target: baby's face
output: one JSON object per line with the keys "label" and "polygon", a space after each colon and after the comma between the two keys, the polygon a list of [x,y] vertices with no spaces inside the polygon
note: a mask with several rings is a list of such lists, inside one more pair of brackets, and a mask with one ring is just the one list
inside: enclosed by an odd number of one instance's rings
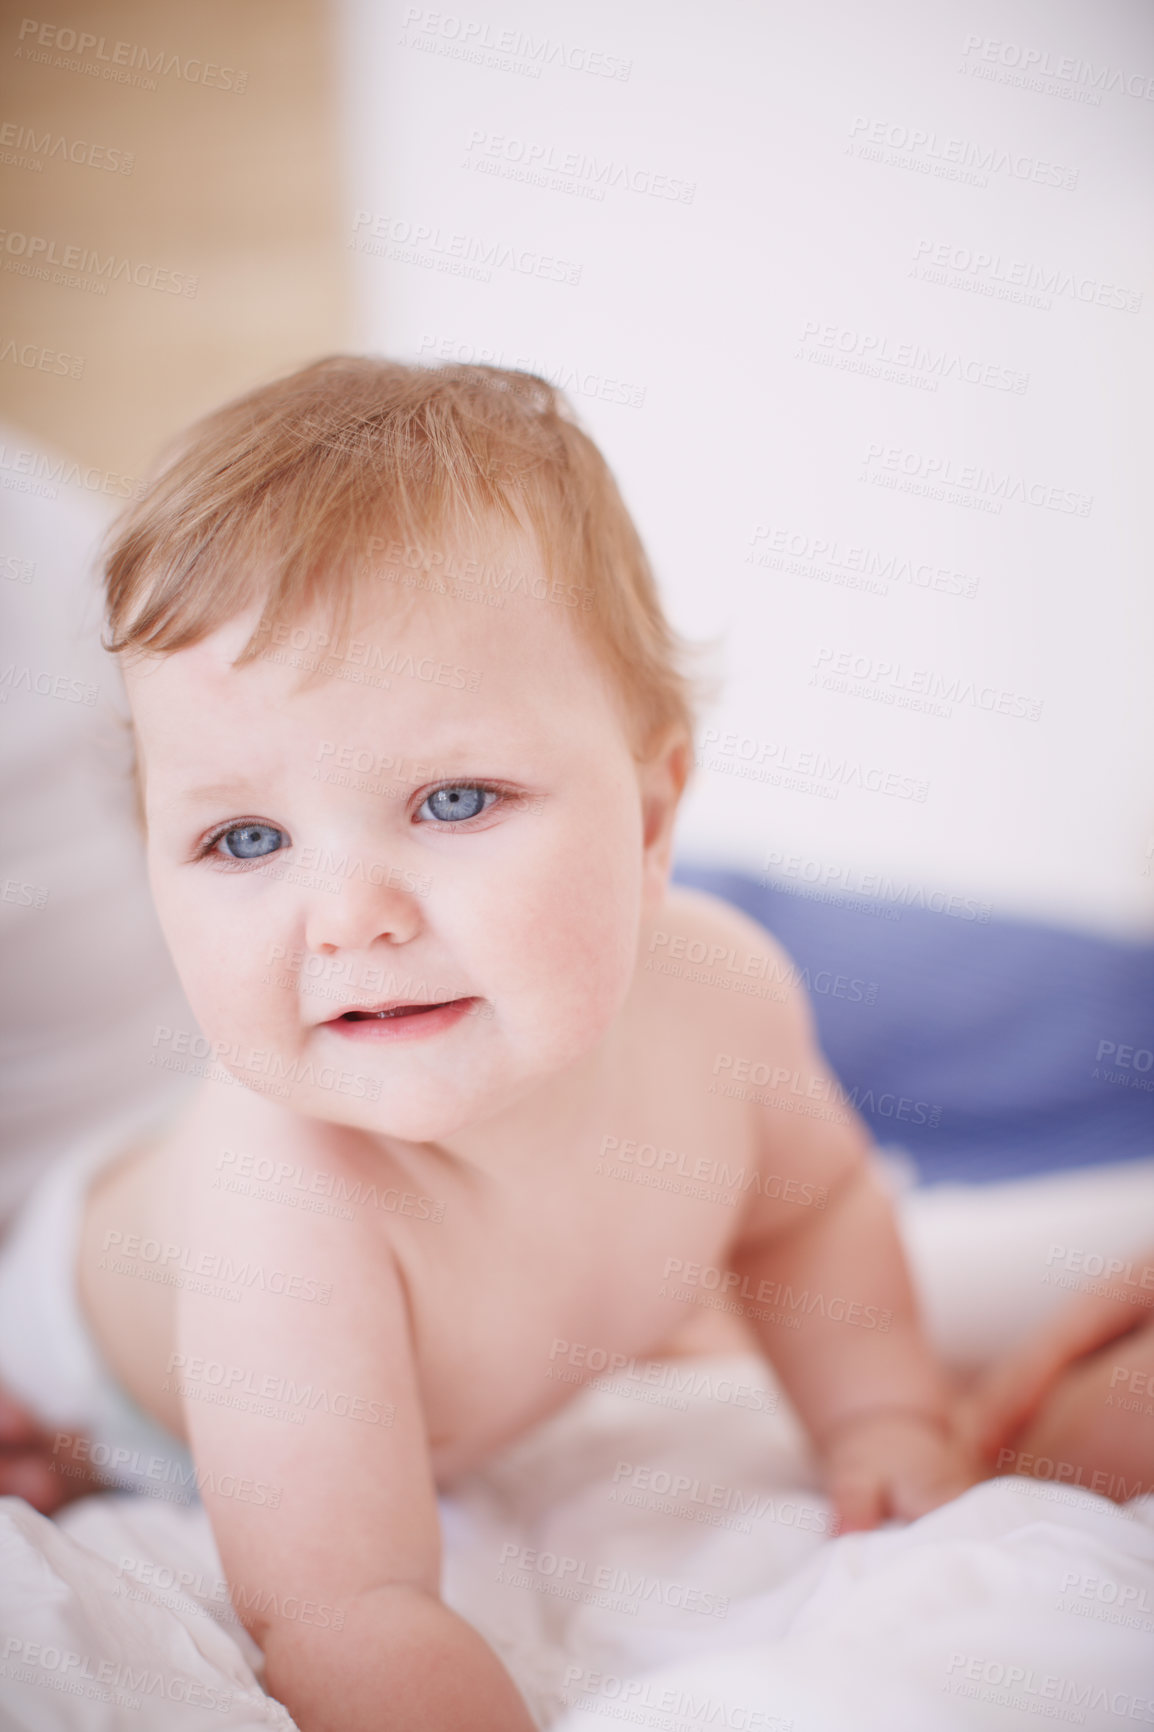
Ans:
{"label": "baby's face", "polygon": [[[233,668],[257,615],[239,617],[193,648],[125,667],[139,744],[152,887],[164,930],[200,1028],[236,1079],[314,1117],[416,1141],[434,1141],[493,1114],[593,1051],[621,1007],[635,971],[641,913],[660,894],[665,839],[645,840],[662,801],[632,756],[621,715],[593,654],[566,625],[557,602],[512,597],[502,609],[447,596],[418,596],[366,579],[352,627],[336,650],[323,646],[324,620],[272,635],[258,660]],[[305,670],[332,655],[327,676],[306,685]],[[512,563],[540,566],[522,543]]]}

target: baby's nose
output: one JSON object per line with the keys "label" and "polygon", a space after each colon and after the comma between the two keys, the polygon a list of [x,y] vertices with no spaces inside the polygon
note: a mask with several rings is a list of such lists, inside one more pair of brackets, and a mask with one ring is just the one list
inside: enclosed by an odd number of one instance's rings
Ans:
{"label": "baby's nose", "polygon": [[312,892],[305,927],[306,947],[315,954],[332,955],[342,951],[365,950],[379,940],[401,945],[414,937],[420,928],[421,916],[418,897],[402,883],[346,879],[333,886]]}

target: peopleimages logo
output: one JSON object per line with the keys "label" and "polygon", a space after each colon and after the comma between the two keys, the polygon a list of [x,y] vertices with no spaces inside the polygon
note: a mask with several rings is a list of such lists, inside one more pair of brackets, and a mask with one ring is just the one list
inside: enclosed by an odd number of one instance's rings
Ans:
{"label": "peopleimages logo", "polygon": [[463,166],[471,171],[492,173],[603,201],[607,190],[624,190],[664,200],[693,203],[697,183],[655,171],[650,167],[611,158],[603,159],[550,143],[475,128],[469,136]]}
{"label": "peopleimages logo", "polygon": [[[164,1068],[188,1070],[188,1063],[170,1062],[183,1059],[212,1066],[211,1074],[215,1080],[244,1081],[256,1089],[267,1081],[281,1086],[279,1092],[284,1093],[291,1087],[316,1087],[335,1091],[359,1099],[374,1101],[380,1097],[380,1081],[324,1064],[317,1066],[310,1060],[286,1060],[272,1050],[248,1048],[231,1041],[209,1041],[203,1036],[162,1026],[154,1033],[152,1061]],[[238,1080],[237,1072],[247,1073]]]}
{"label": "peopleimages logo", "polygon": [[0,362],[7,361],[22,368],[46,372],[50,375],[78,379],[82,378],[86,363],[85,359],[44,346],[27,342],[19,343],[8,337],[0,345]]}
{"label": "peopleimages logo", "polygon": [[[782,1304],[787,1308],[784,1317],[792,1327],[800,1326],[803,1318],[815,1314],[834,1322],[844,1322],[866,1330],[889,1331],[893,1317],[892,1310],[838,1294],[831,1295],[805,1287],[798,1292],[788,1282],[754,1279],[749,1272],[686,1261],[677,1257],[668,1257],[663,1272],[666,1282],[675,1281],[683,1292],[669,1291],[667,1284],[660,1291],[662,1296],[680,1298],[689,1288],[717,1294],[729,1302],[724,1308],[742,1310],[737,1300],[753,1301],[753,1306]],[[779,1317],[762,1313],[751,1307],[744,1314],[766,1321],[778,1321]]]}
{"label": "peopleimages logo", "polygon": [[539,1550],[508,1541],[501,1547],[497,1580],[512,1586],[534,1587],[567,1598],[581,1598],[581,1590],[615,1595],[637,1610],[643,1604],[656,1601],[658,1605],[721,1619],[728,1615],[730,1596],[641,1572],[631,1572],[628,1567],[605,1564],[593,1564],[583,1558]]}
{"label": "peopleimages logo", "polygon": [[[990,685],[981,685],[971,679],[846,650],[825,646],[818,649],[809,683],[830,690],[909,707],[929,709],[933,713],[950,717],[954,702],[991,714],[1038,721],[1044,701]],[[910,702],[926,698],[927,704]]]}
{"label": "peopleimages logo", "polygon": [[319,1412],[365,1424],[391,1427],[395,1419],[395,1404],[307,1382],[299,1384],[294,1378],[175,1351],[169,1356],[163,1390],[202,1400],[207,1393],[221,1404],[276,1417],[291,1415],[293,1423],[303,1423],[305,1414]]}
{"label": "peopleimages logo", "polygon": [[900,920],[903,909],[925,909],[967,921],[988,923],[992,914],[992,904],[909,879],[894,879],[881,872],[774,850],[767,855],[765,872],[757,880],[762,887],[893,920]]}
{"label": "peopleimages logo", "polygon": [[[1002,299],[1037,294],[1044,309],[1052,303],[1045,298],[1064,296],[1076,301],[1135,314],[1142,308],[1142,292],[1060,266],[1045,265],[978,248],[923,238],[917,242],[909,275],[927,281],[951,281],[956,286],[976,286],[988,294],[1002,293]],[[945,273],[952,272],[957,280],[946,278]]]}
{"label": "peopleimages logo", "polygon": [[978,464],[958,462],[951,456],[914,450],[872,441],[867,446],[862,460],[867,470],[866,479],[877,480],[884,471],[894,482],[903,478],[935,488],[955,488],[961,496],[968,494],[982,500],[986,508],[998,513],[1005,502],[1014,502],[1084,517],[1089,516],[1093,506],[1093,496],[1009,471],[991,469]]}
{"label": "peopleimages logo", "polygon": [[182,58],[178,53],[97,35],[65,26],[24,18],[19,27],[16,57],[37,64],[45,64],[155,91],[157,87],[155,74],[238,94],[244,92],[248,76],[246,71],[193,57]]}
{"label": "peopleimages logo", "polygon": [[[956,1652],[951,1657],[942,1687],[945,1692],[1075,1724],[1087,1725],[1086,1710],[1106,1711],[1122,1720],[1147,1725],[1154,1723],[1154,1698],[1137,1696],[1099,1681],[1089,1682],[987,1655],[977,1656]],[[1103,1725],[1097,1717],[1093,1724]]]}
{"label": "peopleimages logo", "polygon": [[880,795],[925,803],[929,792],[929,782],[843,756],[833,757],[820,750],[800,749],[787,742],[766,740],[712,727],[702,731],[702,751],[694,758],[697,766],[716,773],[729,774],[835,800],[844,786]]}
{"label": "peopleimages logo", "polygon": [[750,538],[744,562],[817,579],[835,585],[882,595],[888,594],[891,581],[909,584],[913,588],[972,599],[977,593],[978,577],[890,551],[883,552],[860,543],[843,542],[836,538],[769,524],[757,524]]}
{"label": "peopleimages logo", "polygon": [[1081,171],[1003,147],[980,144],[959,137],[942,135],[931,128],[858,115],[851,126],[849,153],[949,179],[966,179],[971,185],[986,186],[988,175],[1002,173],[1013,178],[1045,186],[1075,190]]}
{"label": "peopleimages logo", "polygon": [[546,36],[534,37],[516,28],[499,26],[487,21],[467,20],[451,12],[409,5],[403,19],[399,45],[444,55],[495,70],[506,71],[538,79],[546,66],[627,82],[631,74],[633,61],[576,43],[565,43]]}
{"label": "peopleimages logo", "polygon": [[690,1732],[690,1728],[718,1727],[730,1732],[795,1732],[796,1724],[760,1707],[753,1707],[735,1700],[711,1696],[698,1689],[666,1684],[646,1678],[632,1678],[573,1664],[566,1668],[561,1694],[566,1705],[640,1725]]}
{"label": "peopleimages logo", "polygon": [[949,349],[810,318],[805,325],[794,350],[794,358],[822,364],[895,383],[912,384],[934,393],[941,381],[946,380],[1023,395],[1029,383],[1028,373]]}
{"label": "peopleimages logo", "polygon": [[[97,248],[21,231],[0,230],[0,245],[7,256],[4,268],[45,280],[59,281],[66,286],[76,286],[91,281],[104,293],[109,282],[124,281],[140,288],[197,298],[199,277],[113,252],[102,254]],[[55,275],[50,277],[48,267],[55,267]]]}
{"label": "peopleimages logo", "polygon": [[787,1097],[791,1095],[805,1102],[824,1102],[838,1108],[848,1106],[865,1115],[878,1115],[935,1129],[941,1124],[942,1108],[938,1104],[895,1095],[892,1091],[877,1092],[857,1084],[847,1089],[837,1080],[819,1072],[809,1074],[784,1064],[773,1065],[744,1056],[722,1052],[715,1056],[712,1070],[715,1081],[710,1084],[710,1093],[743,1093],[732,1085],[748,1082],[755,1088],[768,1091],[761,1104],[788,1105]]}
{"label": "peopleimages logo", "polygon": [[75,461],[29,448],[12,448],[0,442],[0,473],[4,486],[15,486],[18,491],[35,491],[44,497],[55,498],[60,485],[78,487],[88,492],[97,492],[116,497],[140,499],[143,495],[146,483],[141,479],[102,470],[94,466],[83,466]]}
{"label": "peopleimages logo", "polygon": [[492,280],[492,269],[507,269],[518,275],[574,286],[579,286],[583,265],[500,239],[443,231],[440,226],[362,210],[356,212],[349,246],[361,253],[487,282]]}
{"label": "peopleimages logo", "polygon": [[135,164],[134,153],[115,147],[69,137],[49,131],[41,133],[26,125],[14,122],[0,123],[0,145],[7,154],[0,156],[0,160],[11,166],[30,167],[41,173],[46,161],[67,161],[75,165],[96,168],[104,171],[132,174]]}
{"label": "peopleimages logo", "polygon": [[[1099,104],[1103,92],[1125,95],[1140,100],[1154,100],[1154,74],[1135,72],[1107,62],[1096,64],[1073,55],[1059,55],[1045,48],[971,34],[964,39],[961,71],[969,74],[1054,93]],[[1053,81],[1049,88],[1044,81]]]}
{"label": "peopleimages logo", "polygon": [[[0,1674],[10,1683],[36,1685],[113,1706],[126,1706],[139,1712],[148,1697],[153,1703],[168,1701],[223,1714],[250,1698],[248,1691],[223,1689],[192,1677],[150,1666],[146,1661],[126,1661],[97,1657],[59,1646],[13,1636],[6,1638],[0,1660]],[[100,1715],[102,1724],[112,1723]]]}

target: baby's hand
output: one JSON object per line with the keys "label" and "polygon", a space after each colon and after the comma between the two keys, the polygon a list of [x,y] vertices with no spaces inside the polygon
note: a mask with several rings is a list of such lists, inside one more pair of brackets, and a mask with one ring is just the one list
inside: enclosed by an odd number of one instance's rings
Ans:
{"label": "baby's hand", "polygon": [[77,1439],[43,1427],[30,1411],[0,1386],[0,1495],[22,1497],[43,1515],[50,1516],[70,1500],[105,1489],[87,1461],[87,1450],[78,1463],[73,1446]]}
{"label": "baby's hand", "polygon": [[829,1495],[833,1503],[837,1533],[869,1530],[888,1518],[907,1522],[921,1516],[971,1487],[982,1475],[976,1458],[955,1435],[948,1423],[930,1414],[897,1406],[873,1409],[848,1418],[827,1438],[822,1452]]}

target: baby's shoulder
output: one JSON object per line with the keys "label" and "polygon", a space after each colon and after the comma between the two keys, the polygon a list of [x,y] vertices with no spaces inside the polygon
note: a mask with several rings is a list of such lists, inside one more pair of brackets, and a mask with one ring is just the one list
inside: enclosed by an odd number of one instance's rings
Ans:
{"label": "baby's shoulder", "polygon": [[369,1138],[362,1132],[295,1112],[284,1102],[242,1087],[204,1084],[154,1147],[155,1168],[176,1189],[207,1180],[218,1198],[250,1194],[265,1196],[293,1184],[299,1191],[320,1186],[326,1175],[331,1179],[366,1161]]}
{"label": "baby's shoulder", "polygon": [[643,932],[641,970],[655,991],[664,986],[663,1000],[688,1012],[698,1027],[720,1025],[749,1034],[780,1028],[797,1018],[805,1001],[797,990],[797,972],[786,950],[764,926],[730,903],[709,892],[674,884]]}
{"label": "baby's shoulder", "polygon": [[785,953],[779,943],[765,927],[731,902],[711,892],[680,884],[671,884],[668,888],[661,908],[653,919],[653,930],[711,943],[725,940],[784,957]]}

